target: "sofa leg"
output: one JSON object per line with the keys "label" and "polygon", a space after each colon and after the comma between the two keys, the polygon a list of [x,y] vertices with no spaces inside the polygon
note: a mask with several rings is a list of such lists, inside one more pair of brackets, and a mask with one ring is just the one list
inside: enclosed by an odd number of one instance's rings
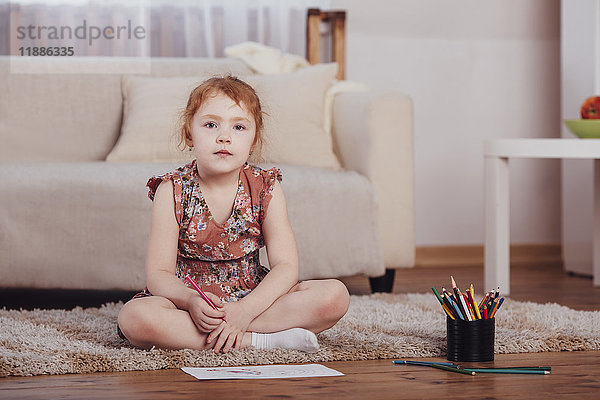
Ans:
{"label": "sofa leg", "polygon": [[378,277],[370,277],[369,280],[372,293],[381,292],[391,293],[393,288],[395,273],[395,269],[386,269],[385,275]]}

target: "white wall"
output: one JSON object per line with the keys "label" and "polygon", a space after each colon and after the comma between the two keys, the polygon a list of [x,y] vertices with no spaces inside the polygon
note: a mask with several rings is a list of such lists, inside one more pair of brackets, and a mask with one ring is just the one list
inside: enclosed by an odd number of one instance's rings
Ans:
{"label": "white wall", "polygon": [[[600,0],[562,0],[561,46],[563,50],[561,55],[562,75],[562,118],[567,119],[579,119],[580,106],[584,99],[593,95],[600,95]],[[563,160],[562,165],[562,216],[562,229],[563,255],[566,270],[588,275],[592,274],[593,192],[592,184],[594,177],[592,160]],[[563,127],[562,133],[563,137],[574,138],[573,134]]]}
{"label": "white wall", "polygon": [[[417,246],[483,244],[484,227],[483,210],[483,140],[491,138],[527,137],[560,137],[560,0],[397,0],[332,0],[332,9],[347,10],[347,79],[365,82],[377,91],[400,91],[411,96],[415,107],[415,160],[416,242]],[[556,160],[511,160],[511,242],[516,243],[560,243],[560,162]]]}

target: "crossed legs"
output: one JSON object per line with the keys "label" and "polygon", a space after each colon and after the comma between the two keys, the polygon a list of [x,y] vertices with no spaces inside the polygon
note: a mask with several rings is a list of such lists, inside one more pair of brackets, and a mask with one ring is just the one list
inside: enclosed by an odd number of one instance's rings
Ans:
{"label": "crossed legs", "polygon": [[[316,280],[300,282],[291,288],[289,292],[278,299],[266,310],[251,322],[242,342],[242,348],[251,345],[251,333],[272,333],[294,328],[304,328],[316,334],[330,328],[341,319],[348,309],[349,301],[349,294],[344,284],[337,280]],[[187,311],[178,309],[172,302],[163,297],[152,296],[132,300],[125,304],[119,314],[118,323],[121,330],[131,343],[137,347],[148,348],[154,346],[167,349],[208,349],[213,347],[215,342],[207,345],[206,340],[207,334],[199,331]]]}

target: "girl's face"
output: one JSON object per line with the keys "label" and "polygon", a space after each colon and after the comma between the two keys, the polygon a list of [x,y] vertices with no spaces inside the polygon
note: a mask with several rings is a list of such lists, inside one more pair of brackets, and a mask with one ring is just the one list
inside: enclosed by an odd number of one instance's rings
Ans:
{"label": "girl's face", "polygon": [[256,125],[253,117],[245,108],[241,102],[241,108],[233,100],[223,93],[218,93],[206,100],[195,114],[191,124],[191,134],[194,154],[196,158],[198,168],[207,173],[225,173],[238,170],[248,159],[252,149],[256,132]]}

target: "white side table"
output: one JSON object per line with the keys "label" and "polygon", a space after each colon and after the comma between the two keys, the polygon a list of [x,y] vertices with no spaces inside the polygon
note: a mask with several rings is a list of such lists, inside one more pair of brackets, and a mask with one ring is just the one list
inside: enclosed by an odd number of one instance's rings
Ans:
{"label": "white side table", "polygon": [[600,286],[600,139],[500,139],[486,141],[484,148],[485,166],[485,232],[484,289],[488,290],[499,286],[503,294],[510,294],[509,232],[509,158],[545,158],[568,159],[594,159],[594,194],[593,265],[593,286]]}

